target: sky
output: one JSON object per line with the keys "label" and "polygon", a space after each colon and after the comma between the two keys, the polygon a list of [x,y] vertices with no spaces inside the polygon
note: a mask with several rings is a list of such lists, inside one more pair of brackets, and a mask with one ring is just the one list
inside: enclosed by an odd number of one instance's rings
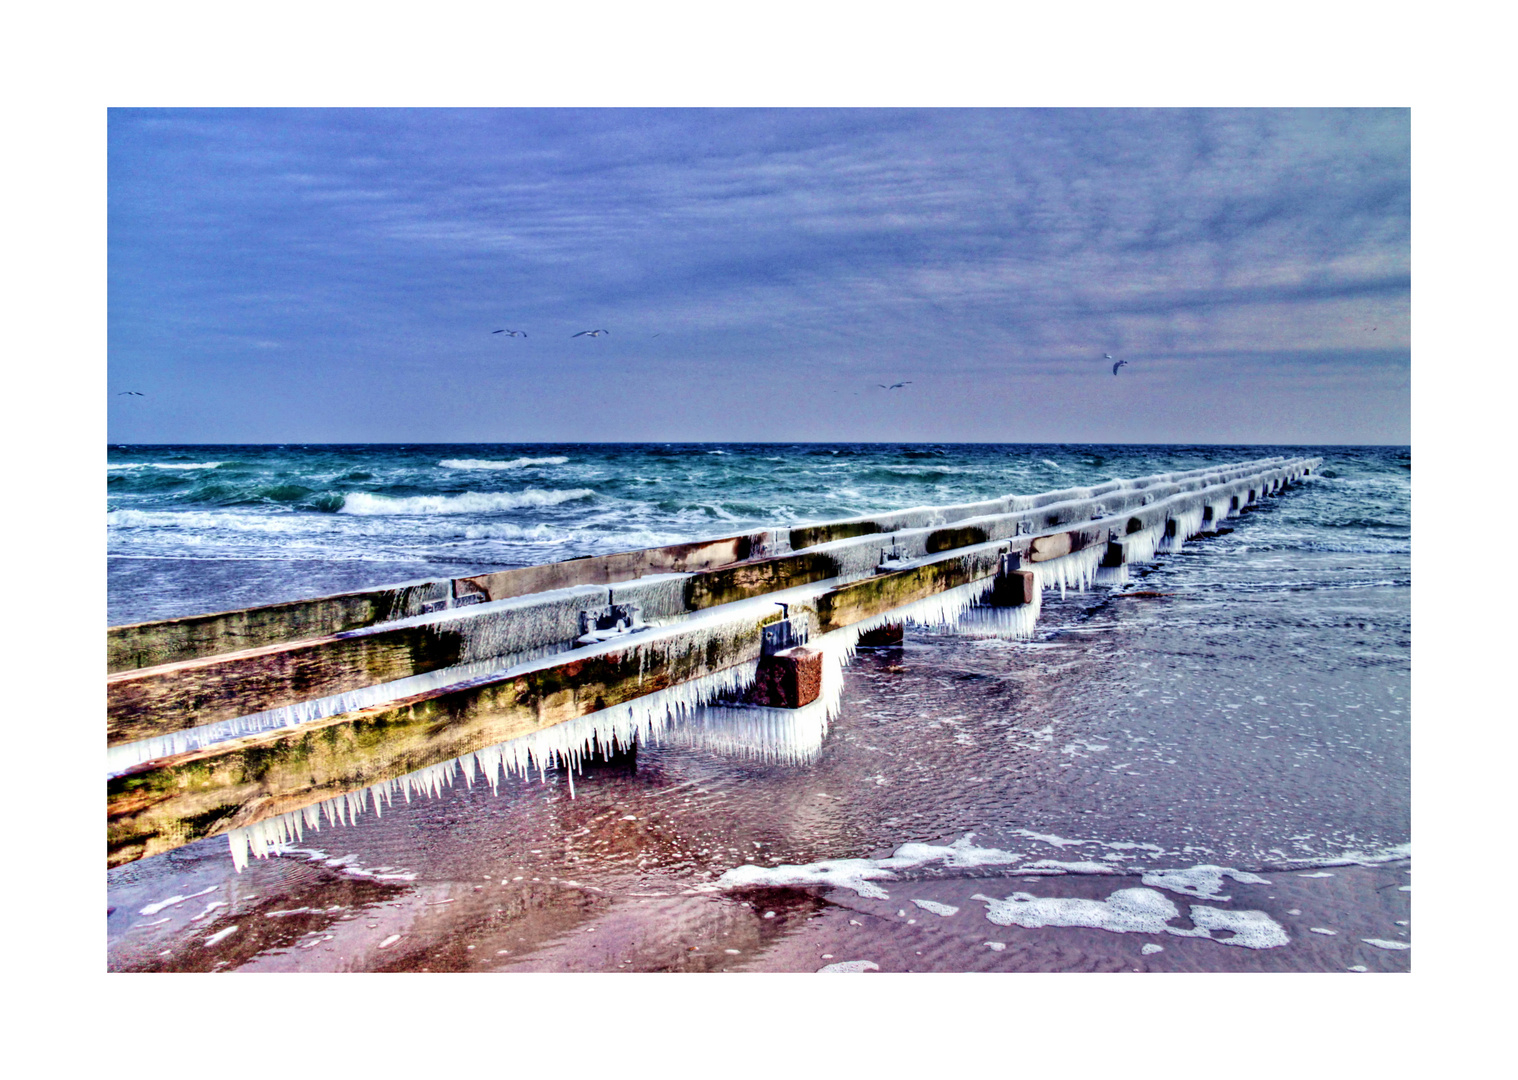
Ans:
{"label": "sky", "polygon": [[1410,126],[1408,110],[783,109],[779,110],[115,109],[108,111],[108,441],[120,443],[656,441],[881,441],[1403,444],[1410,442]]}

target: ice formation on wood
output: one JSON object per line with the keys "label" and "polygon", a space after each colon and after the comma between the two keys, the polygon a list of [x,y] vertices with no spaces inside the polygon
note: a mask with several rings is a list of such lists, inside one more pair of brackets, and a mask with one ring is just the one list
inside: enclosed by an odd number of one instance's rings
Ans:
{"label": "ice formation on wood", "polygon": [[[303,829],[352,822],[373,797],[376,815],[398,795],[438,794],[461,773],[471,786],[477,769],[494,791],[504,777],[564,767],[572,795],[574,775],[592,752],[638,744],[677,743],[765,762],[803,763],[814,759],[839,708],[843,671],[863,634],[890,624],[956,628],[961,634],[1032,637],[1045,588],[1085,591],[1096,581],[1124,582],[1129,563],[1150,561],[1160,551],[1180,551],[1186,539],[1214,530],[1231,512],[1232,495],[1209,496],[1123,538],[1123,566],[1100,568],[1108,546],[1101,542],[1049,561],[1025,564],[1038,582],[1030,602],[1011,608],[981,607],[993,583],[988,577],[922,599],[810,640],[825,655],[821,697],[797,711],[751,707],[734,701],[753,683],[756,662],[742,663],[543,730],[237,830],[228,835],[236,865],[300,840]],[[529,668],[565,646],[561,642],[520,650],[525,641],[540,642],[557,634],[564,604],[582,604],[583,595],[552,600],[521,598],[484,605],[467,616],[467,663],[439,671],[115,748],[107,765],[115,770],[224,739],[332,715],[521,666]],[[686,574],[661,575],[610,587],[609,599],[644,603],[651,630],[623,644],[655,663],[698,653],[752,623],[755,608],[771,610],[779,597],[810,607],[824,590],[875,571],[873,544],[897,544],[893,533],[821,543],[835,553],[839,577],[690,614],[683,611]],[[1026,497],[1013,496],[951,511],[1032,512],[1113,495],[1088,509],[1099,517],[1134,502],[1121,496],[1172,478],[1160,477]],[[898,529],[939,525],[961,515],[924,507],[890,516]],[[1251,481],[1262,494],[1304,474],[1305,465],[1288,465],[1274,481]],[[904,548],[909,558],[921,559],[925,536],[913,536]],[[1194,492],[1204,471],[1173,476]],[[1142,499],[1145,506],[1172,498],[1166,491]],[[1246,930],[1270,937],[1265,928],[1230,928],[1247,937]],[[807,613],[798,609],[792,615],[804,632]],[[1237,494],[1241,508],[1248,500],[1248,488]]]}
{"label": "ice formation on wood", "polygon": [[147,761],[205,748],[217,743],[267,731],[275,730],[366,708],[411,695],[428,692],[564,651],[567,645],[557,644],[523,653],[477,660],[404,678],[182,730],[161,736],[108,746],[106,768],[108,779]]}

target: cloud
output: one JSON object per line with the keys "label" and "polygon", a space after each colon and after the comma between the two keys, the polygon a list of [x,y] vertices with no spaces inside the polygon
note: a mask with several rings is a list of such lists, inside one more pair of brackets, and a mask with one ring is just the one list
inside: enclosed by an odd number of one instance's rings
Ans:
{"label": "cloud", "polygon": [[[110,278],[112,363],[138,373],[171,347],[188,363],[333,365],[362,354],[376,365],[463,364],[501,319],[538,331],[517,357],[593,323],[613,328],[597,354],[663,365],[695,362],[713,353],[797,371],[859,363],[947,376],[977,370],[986,355],[1031,375],[1063,360],[1121,349],[1130,357],[1336,356],[1400,379],[1405,374],[1410,280],[1409,122],[1407,110],[217,110],[112,110],[110,126]],[[403,393],[377,379],[363,394]],[[1388,432],[1406,429],[1402,412],[1385,418]],[[270,339],[285,347],[258,351],[247,343]],[[641,348],[659,331],[659,350]]]}

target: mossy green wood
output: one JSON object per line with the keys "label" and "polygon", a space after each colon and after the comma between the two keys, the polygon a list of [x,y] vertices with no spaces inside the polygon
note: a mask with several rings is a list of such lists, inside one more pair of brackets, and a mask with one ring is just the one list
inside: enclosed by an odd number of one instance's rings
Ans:
{"label": "mossy green wood", "polygon": [[[107,681],[107,745],[157,736],[449,667],[465,659],[467,627],[454,620],[445,624],[379,628],[359,636],[334,636],[281,643],[239,653],[210,656],[110,675]],[[744,563],[699,573],[686,581],[685,610],[695,611],[832,577],[838,573],[835,561],[824,553],[809,552]]]}
{"label": "mossy green wood", "polygon": [[217,613],[113,627],[107,629],[107,671],[111,673],[166,664],[197,657],[241,651],[279,642],[342,632],[418,613],[422,603],[447,596],[447,581],[434,581]]}
{"label": "mossy green wood", "polygon": [[763,534],[753,534],[591,557],[454,579],[439,579],[246,609],[112,627],[107,629],[107,671],[115,673],[340,633],[422,613],[426,603],[479,594],[493,601],[573,585],[615,583],[654,573],[703,570],[750,558]]}
{"label": "mossy green wood", "polygon": [[152,737],[451,666],[459,662],[466,641],[459,627],[406,626],[359,637],[329,637],[198,659],[110,676],[107,681],[107,745]]}

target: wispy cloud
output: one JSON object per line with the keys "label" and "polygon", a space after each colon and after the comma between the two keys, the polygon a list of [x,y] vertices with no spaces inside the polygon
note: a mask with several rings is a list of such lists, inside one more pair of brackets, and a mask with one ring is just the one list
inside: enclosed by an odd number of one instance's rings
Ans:
{"label": "wispy cloud", "polygon": [[[173,375],[193,405],[194,431],[156,430],[158,438],[209,438],[237,407],[246,370],[285,364],[338,400],[325,429],[308,431],[309,409],[268,407],[268,438],[452,438],[449,412],[416,392],[429,367],[452,383],[503,361],[531,369],[538,394],[571,397],[583,389],[584,371],[555,378],[574,330],[605,324],[613,333],[594,342],[600,362],[688,374],[713,358],[808,379],[902,370],[951,385],[972,374],[1008,388],[1122,349],[1137,382],[1146,363],[1304,365],[1317,395],[1336,395],[1335,372],[1352,363],[1395,389],[1407,379],[1409,298],[1409,128],[1407,111],[851,110],[115,111],[110,122],[111,364],[133,379]],[[596,437],[593,430],[540,431],[541,407],[503,402],[500,437]],[[900,421],[839,416],[836,438],[899,438]],[[1407,437],[1406,395],[1372,424],[1387,440]],[[507,323],[530,331],[508,357],[488,332]],[[350,370],[361,357],[375,377],[353,387]],[[414,403],[401,431],[390,418],[400,400]],[[787,404],[755,399],[752,410],[782,413]],[[143,409],[121,424],[158,423]]]}

